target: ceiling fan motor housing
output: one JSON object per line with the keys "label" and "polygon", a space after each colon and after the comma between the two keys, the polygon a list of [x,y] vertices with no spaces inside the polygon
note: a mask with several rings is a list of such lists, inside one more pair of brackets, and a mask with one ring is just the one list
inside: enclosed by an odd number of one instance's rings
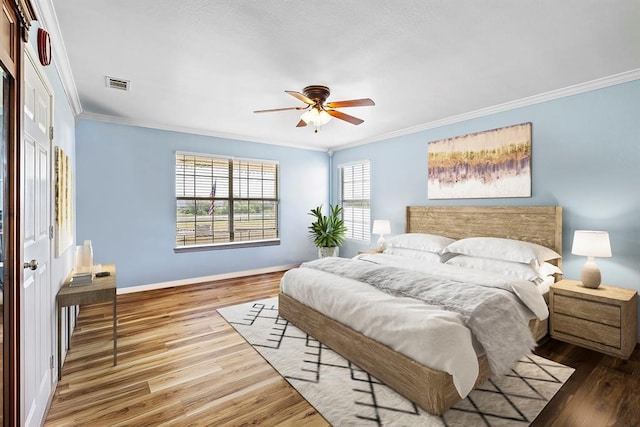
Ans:
{"label": "ceiling fan motor housing", "polygon": [[323,105],[330,94],[330,91],[328,87],[319,85],[312,85],[304,88],[303,91],[304,95],[310,99],[316,102],[317,105],[319,103]]}

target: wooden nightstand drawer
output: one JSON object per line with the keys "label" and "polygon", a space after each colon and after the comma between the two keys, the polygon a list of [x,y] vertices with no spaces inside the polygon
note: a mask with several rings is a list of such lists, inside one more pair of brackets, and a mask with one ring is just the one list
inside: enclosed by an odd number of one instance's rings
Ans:
{"label": "wooden nightstand drawer", "polygon": [[620,319],[621,313],[620,306],[600,303],[562,295],[554,294],[554,312],[573,316],[581,319],[585,319],[619,328],[621,324]]}
{"label": "wooden nightstand drawer", "polygon": [[625,359],[629,358],[636,344],[637,336],[637,304],[638,296],[636,291],[628,289],[605,285],[595,289],[583,287],[579,281],[565,279],[551,285],[549,296],[550,310],[550,330],[551,337]]}
{"label": "wooden nightstand drawer", "polygon": [[621,336],[620,329],[615,327],[562,314],[554,313],[553,328],[554,334],[565,334],[602,344],[619,349],[621,348]]}

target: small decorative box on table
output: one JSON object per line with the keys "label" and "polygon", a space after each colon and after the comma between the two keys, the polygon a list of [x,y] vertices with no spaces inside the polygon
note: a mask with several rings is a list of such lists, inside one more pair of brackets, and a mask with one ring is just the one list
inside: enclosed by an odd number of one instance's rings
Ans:
{"label": "small decorative box on table", "polygon": [[634,349],[637,339],[637,292],[633,290],[604,285],[594,289],[585,287],[578,281],[565,279],[553,284],[550,289],[550,333],[553,338],[584,347],[617,357],[628,359]]}

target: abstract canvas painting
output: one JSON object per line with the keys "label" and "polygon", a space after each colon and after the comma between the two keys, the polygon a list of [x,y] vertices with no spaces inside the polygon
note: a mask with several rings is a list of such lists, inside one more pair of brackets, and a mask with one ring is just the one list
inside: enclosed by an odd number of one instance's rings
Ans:
{"label": "abstract canvas painting", "polygon": [[460,136],[428,142],[428,199],[437,199],[531,197],[531,123],[523,123],[506,127]]}
{"label": "abstract canvas painting", "polygon": [[55,223],[56,227],[55,232],[55,256],[59,257],[73,244],[73,203],[72,180],[70,162],[69,158],[60,147],[55,147]]}

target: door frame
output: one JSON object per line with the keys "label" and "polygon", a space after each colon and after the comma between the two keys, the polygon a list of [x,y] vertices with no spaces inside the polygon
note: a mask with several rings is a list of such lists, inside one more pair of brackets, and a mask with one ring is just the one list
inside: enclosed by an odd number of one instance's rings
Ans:
{"label": "door frame", "polygon": [[5,425],[18,425],[20,418],[20,302],[23,273],[22,227],[21,172],[20,166],[22,135],[23,91],[22,87],[24,64],[24,44],[28,42],[30,22],[36,19],[34,9],[29,0],[2,0],[2,16],[10,30],[10,40],[5,44],[0,45],[0,62],[13,81],[9,88],[10,98],[10,111],[6,159],[5,212],[3,212],[5,248],[5,258],[4,265],[6,284],[4,288],[3,375],[3,416]]}

